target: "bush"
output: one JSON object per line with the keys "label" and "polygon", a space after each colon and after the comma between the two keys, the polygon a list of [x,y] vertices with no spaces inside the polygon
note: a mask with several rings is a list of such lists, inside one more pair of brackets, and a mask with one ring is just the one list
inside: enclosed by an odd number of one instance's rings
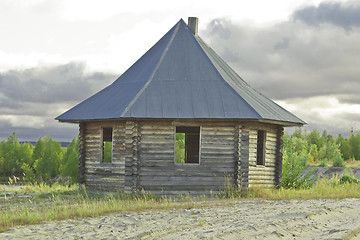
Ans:
{"label": "bush", "polygon": [[332,166],[335,167],[344,167],[345,165],[344,160],[340,157],[336,157],[333,161],[333,162]]}
{"label": "bush", "polygon": [[340,179],[340,183],[342,184],[347,183],[359,183],[359,180],[352,176],[347,175],[343,175]]}
{"label": "bush", "polygon": [[360,183],[360,179],[359,181],[358,179],[354,177],[354,174],[351,168],[347,168],[344,173],[344,175],[340,178],[340,182],[341,184],[348,183]]}
{"label": "bush", "polygon": [[321,167],[326,167],[327,165],[327,159],[321,159],[319,165]]}
{"label": "bush", "polygon": [[35,183],[36,178],[34,170],[29,164],[25,163],[23,163],[23,166],[22,164],[21,168],[23,171],[24,178],[23,178],[25,182],[31,183]]}

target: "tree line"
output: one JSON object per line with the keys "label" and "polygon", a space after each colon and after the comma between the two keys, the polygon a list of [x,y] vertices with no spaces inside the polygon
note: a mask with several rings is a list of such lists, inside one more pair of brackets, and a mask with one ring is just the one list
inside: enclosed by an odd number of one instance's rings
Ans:
{"label": "tree line", "polygon": [[62,148],[60,143],[48,137],[39,138],[34,147],[31,143],[20,144],[17,135],[14,133],[7,138],[7,140],[0,141],[0,175],[4,178],[15,176],[22,179],[27,182],[47,182],[58,176],[69,176],[72,183],[78,182],[78,161],[79,143],[78,138],[74,138],[66,148]]}
{"label": "tree line", "polygon": [[[48,137],[39,138],[35,145],[28,143],[20,144],[17,135],[14,133],[6,139],[0,142],[0,176],[4,178],[14,176],[22,178],[26,181],[33,182],[49,181],[58,176],[66,176],[70,177],[72,183],[78,182],[78,162],[79,142],[78,138],[74,138],[67,148],[62,148],[60,143]],[[294,187],[294,185],[301,185],[300,176],[302,172],[309,164],[321,166],[344,166],[344,160],[360,160],[360,133],[344,137],[340,134],[335,138],[324,130],[321,135],[318,130],[313,130],[309,133],[298,127],[294,133],[290,135],[285,132],[284,136],[283,163],[283,186]]]}
{"label": "tree line", "polygon": [[345,138],[340,134],[335,138],[324,130],[321,135],[318,130],[312,130],[309,134],[301,128],[297,128],[292,135],[285,133],[284,136],[283,160],[282,179],[282,183],[284,187],[291,187],[298,188],[307,185],[308,178],[300,176],[308,165],[323,166],[329,166],[340,167],[345,166],[344,160],[351,161],[360,160],[360,132],[355,135],[351,133],[348,137]]}

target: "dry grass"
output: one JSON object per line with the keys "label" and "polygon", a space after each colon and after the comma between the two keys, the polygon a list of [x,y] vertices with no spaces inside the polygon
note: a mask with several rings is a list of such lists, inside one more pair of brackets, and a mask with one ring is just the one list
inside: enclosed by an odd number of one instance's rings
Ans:
{"label": "dry grass", "polygon": [[143,211],[154,209],[166,209],[191,208],[199,204],[204,198],[182,198],[177,200],[169,198],[162,198],[151,195],[141,195],[137,196],[122,193],[104,194],[88,194],[84,189],[77,186],[65,187],[58,185],[51,187],[47,185],[34,185],[25,187],[20,192],[25,194],[30,193],[37,193],[39,194],[27,199],[15,197],[11,199],[4,199],[0,200],[0,232],[6,231],[15,226],[40,223],[42,222],[69,219],[88,217],[94,217],[114,212],[120,212]]}
{"label": "dry grass", "polygon": [[176,199],[163,197],[158,197],[151,195],[142,195],[136,196],[122,193],[108,194],[88,194],[84,189],[77,186],[66,187],[59,185],[54,185],[51,187],[47,185],[40,185],[28,186],[22,189],[22,193],[38,193],[29,200],[15,197],[9,200],[0,199],[0,232],[5,231],[16,226],[30,224],[36,224],[49,221],[87,217],[94,217],[114,212],[124,212],[154,210],[159,210],[201,207],[207,206],[215,200],[220,204],[227,204],[228,200],[249,199],[270,199],[275,200],[286,199],[317,199],[332,198],[336,199],[349,198],[360,198],[360,184],[341,183],[337,177],[330,179],[323,179],[319,181],[311,189],[269,189],[253,188],[247,191],[240,191],[233,189],[226,189],[223,194],[204,197],[191,198],[187,196]]}
{"label": "dry grass", "polygon": [[348,160],[350,161],[345,161],[345,166],[347,167],[356,168],[360,168],[360,161],[358,160],[351,160],[353,161]]}
{"label": "dry grass", "polygon": [[[358,168],[360,168],[360,160],[346,160],[348,161],[344,161],[345,165],[345,167]],[[309,165],[312,166],[319,166],[320,162],[310,162]],[[325,166],[328,167],[332,167],[332,162],[327,162]]]}
{"label": "dry grass", "polygon": [[354,184],[348,183],[340,184],[340,180],[336,177],[330,179],[324,178],[318,181],[312,188],[306,189],[271,189],[267,190],[263,189],[251,189],[253,196],[266,199],[278,200],[299,199],[333,199],[356,198],[360,198],[360,184]]}

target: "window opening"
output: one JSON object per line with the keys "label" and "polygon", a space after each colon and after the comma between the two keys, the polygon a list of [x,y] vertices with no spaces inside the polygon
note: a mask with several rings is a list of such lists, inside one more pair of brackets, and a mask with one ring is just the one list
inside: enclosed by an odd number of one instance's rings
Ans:
{"label": "window opening", "polygon": [[257,137],[257,165],[265,165],[265,136],[266,132],[263,130],[258,130]]}
{"label": "window opening", "polygon": [[107,128],[103,128],[103,133],[102,152],[102,162],[105,163],[111,163],[112,161],[112,127],[105,127]]}
{"label": "window opening", "polygon": [[175,163],[193,163],[198,164],[199,162],[199,158],[200,136],[200,127],[177,126],[176,128],[176,132],[175,155]]}

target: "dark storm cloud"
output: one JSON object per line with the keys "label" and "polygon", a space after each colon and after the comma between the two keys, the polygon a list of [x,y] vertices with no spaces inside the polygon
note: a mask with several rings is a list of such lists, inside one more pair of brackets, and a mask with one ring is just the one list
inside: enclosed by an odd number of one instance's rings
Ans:
{"label": "dark storm cloud", "polygon": [[68,64],[50,67],[43,67],[20,70],[11,70],[6,72],[0,73],[0,139],[6,139],[12,132],[16,132],[21,140],[34,140],[44,136],[55,137],[60,141],[67,141],[77,135],[77,124],[61,124],[53,119],[59,115],[64,111],[77,104],[108,85],[118,77],[112,74],[98,73],[87,73],[85,70],[85,65],[80,63],[70,63]]}
{"label": "dark storm cloud", "polygon": [[8,98],[17,102],[41,102],[46,103],[79,101],[87,97],[94,92],[94,87],[108,84],[114,79],[113,75],[98,73],[94,73],[88,74],[84,72],[85,65],[77,63],[69,63],[69,64],[52,67],[45,67],[22,70],[12,70],[4,73],[0,73],[0,93]]}
{"label": "dark storm cloud", "polygon": [[71,141],[71,139],[77,136],[78,132],[78,128],[77,124],[61,124],[54,121],[50,121],[45,127],[39,128],[33,128],[16,126],[12,126],[9,122],[0,120],[0,139],[7,139],[14,131],[17,135],[21,141],[35,141],[41,137],[51,137],[59,141]]}
{"label": "dark storm cloud", "polygon": [[243,79],[256,89],[272,99],[279,100],[340,94],[345,95],[352,94],[360,88],[360,70],[359,66],[360,44],[360,29],[354,29],[350,32],[346,32],[336,26],[323,28],[314,28],[300,21],[285,21],[273,25],[257,26],[250,26],[244,23],[235,23],[228,20],[217,19],[215,25],[212,21],[202,34],[204,39],[225,61],[231,65]]}
{"label": "dark storm cloud", "polygon": [[344,4],[333,2],[323,2],[325,3],[320,3],[318,7],[312,6],[308,6],[298,10],[293,13],[293,19],[301,21],[309,25],[318,26],[319,24],[326,23],[332,24],[341,27],[345,29],[349,29],[360,26],[360,5],[350,4]]}

